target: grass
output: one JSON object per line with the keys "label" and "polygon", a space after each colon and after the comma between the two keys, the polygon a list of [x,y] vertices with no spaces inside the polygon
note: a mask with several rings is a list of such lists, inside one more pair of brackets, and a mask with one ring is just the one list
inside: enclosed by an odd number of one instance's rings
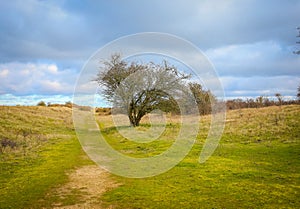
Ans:
{"label": "grass", "polygon": [[[108,191],[98,199],[105,207],[122,208],[300,208],[300,106],[296,105],[228,111],[226,126],[220,144],[212,156],[203,164],[198,163],[199,156],[209,128],[210,116],[204,116],[199,123],[201,130],[191,151],[179,164],[167,172],[153,177],[141,179],[130,179],[112,175],[112,178],[121,185]],[[0,208],[54,208],[58,202],[63,206],[76,204],[82,202],[83,191],[79,189],[69,190],[68,195],[61,197],[50,192],[69,181],[67,174],[76,168],[91,164],[84,154],[76,137],[71,118],[71,109],[62,107],[0,107],[0,139],[2,143],[0,153]],[[175,116],[167,116],[166,129],[158,139],[152,142],[144,143],[133,142],[123,137],[119,131],[130,133],[129,128],[124,126],[119,129],[114,128],[110,115],[100,115],[96,117],[103,134],[110,145],[123,154],[135,157],[147,157],[159,154],[168,149],[174,141],[180,128],[179,118]],[[148,118],[145,118],[136,130],[141,131],[146,131],[150,129]]]}
{"label": "grass", "polygon": [[[2,147],[0,157],[0,208],[32,208],[51,207],[52,203],[56,197],[50,195],[49,197],[45,199],[46,194],[53,188],[65,183],[69,180],[65,172],[77,166],[81,166],[89,163],[82,158],[83,152],[77,139],[74,132],[71,119],[71,110],[67,108],[28,107],[0,107],[1,116],[0,121],[1,126],[0,131],[0,137],[15,142],[17,146],[13,148],[7,147]],[[65,200],[66,203],[71,200]]]}
{"label": "grass", "polygon": [[[272,107],[257,109],[245,109],[228,112],[226,128],[219,146],[211,158],[205,164],[199,164],[198,159],[209,125],[210,116],[204,116],[200,124],[203,128],[195,145],[187,157],[175,167],[167,172],[158,176],[142,179],[130,179],[119,177],[114,177],[123,185],[103,195],[102,200],[106,201],[107,206],[112,205],[116,208],[300,208],[300,202],[299,196],[300,186],[300,106],[284,106],[282,107]],[[166,133],[158,140],[157,144],[153,143],[139,145],[121,137],[115,129],[105,129],[104,133],[108,142],[117,149],[125,154],[133,156],[145,157],[157,153],[157,147],[161,151],[169,147],[168,137],[172,142],[172,129],[180,127],[173,121],[173,125],[168,125]],[[108,123],[104,117],[99,117],[100,121]],[[141,152],[140,146],[149,153]]]}

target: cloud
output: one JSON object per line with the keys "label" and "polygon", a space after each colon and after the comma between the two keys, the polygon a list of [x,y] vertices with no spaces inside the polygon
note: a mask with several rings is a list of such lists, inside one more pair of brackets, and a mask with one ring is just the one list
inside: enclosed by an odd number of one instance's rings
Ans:
{"label": "cloud", "polygon": [[10,63],[0,64],[0,76],[1,80],[0,93],[3,94],[9,94],[11,93],[17,95],[40,94],[46,94],[50,95],[57,94],[71,94],[73,91],[74,85],[77,78],[77,71],[70,69],[61,69],[59,70],[56,64],[34,63],[28,63],[12,62]]}
{"label": "cloud", "polygon": [[237,45],[231,45],[223,47],[207,50],[206,53],[216,67],[217,70],[221,76],[227,75],[242,76],[274,76],[287,75],[300,76],[299,68],[300,64],[300,57],[295,55],[287,48],[280,46],[277,42],[271,41],[267,41],[263,42],[259,42],[251,44]]}
{"label": "cloud", "polygon": [[300,77],[290,76],[280,76],[264,77],[260,76],[248,77],[243,77],[225,76],[220,78],[223,85],[224,89],[226,93],[226,97],[245,97],[268,96],[274,96],[275,93],[279,93],[286,96],[295,97],[297,93],[297,87],[300,82]]}
{"label": "cloud", "polygon": [[43,101],[47,103],[49,102],[53,104],[63,104],[68,101],[72,101],[72,96],[70,95],[51,95],[53,96],[45,95],[34,95],[36,94],[30,95],[18,96],[10,94],[0,94],[0,97],[1,105],[37,105],[37,104],[39,101]]}
{"label": "cloud", "polygon": [[185,1],[175,0],[170,3],[157,0],[143,2],[135,0],[131,1],[88,1],[84,2],[71,0],[59,1],[46,1],[30,0],[25,3],[20,0],[15,1],[1,1],[0,27],[3,32],[0,36],[0,62],[23,61],[29,61],[33,59],[70,60],[87,59],[95,50],[108,42],[125,35],[141,32],[152,31],[171,33],[190,40],[203,50],[234,44],[242,44],[272,40],[291,45],[295,43],[296,29],[298,25],[300,5],[299,1],[288,1],[284,2],[277,0],[256,1],[250,0],[240,1],[236,0],[224,1],[199,1],[193,0]]}
{"label": "cloud", "polygon": [[0,77],[1,79],[5,79],[8,75],[9,74],[9,70],[7,69],[2,69],[0,72]]}
{"label": "cloud", "polygon": [[0,48],[1,62],[22,61],[28,61],[34,59],[53,59],[57,60],[86,58],[87,53],[85,52],[91,53],[88,48],[93,47],[91,41],[93,42],[92,34],[88,28],[86,28],[86,23],[83,16],[78,15],[74,15],[53,2],[45,1],[29,0],[25,5],[23,1],[18,0],[16,1],[1,1],[0,5],[1,9],[0,20],[0,25],[1,31],[5,31],[5,33],[1,33],[0,37],[1,43]]}
{"label": "cloud", "polygon": [[[227,95],[260,95],[268,92],[273,95],[274,88],[289,95],[293,94],[293,90],[299,85],[299,75],[300,57],[293,54],[299,22],[300,0],[287,1],[275,0],[246,0],[242,1],[236,0],[221,1],[217,0],[189,0],[185,1],[177,0],[170,2],[157,0],[149,1],[134,0],[130,1],[105,1],[55,0],[51,1],[33,0],[24,1],[20,0],[13,1],[0,1],[1,12],[0,17],[0,77],[1,81],[0,94],[27,95],[31,94],[36,95],[41,94],[48,95],[72,93],[79,72],[85,61],[99,48],[111,41],[122,36],[142,32],[161,32],[170,33],[184,38],[190,41],[206,53],[215,66],[224,84]],[[88,84],[81,84],[80,89],[85,92],[94,87]]]}

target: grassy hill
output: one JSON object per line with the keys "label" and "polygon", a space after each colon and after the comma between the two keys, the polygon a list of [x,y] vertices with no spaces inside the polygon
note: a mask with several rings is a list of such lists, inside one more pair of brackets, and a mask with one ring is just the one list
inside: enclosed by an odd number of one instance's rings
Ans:
{"label": "grassy hill", "polygon": [[67,182],[68,178],[66,172],[76,166],[82,166],[88,162],[82,159],[83,152],[77,139],[73,128],[70,108],[34,107],[8,107],[0,106],[0,141],[1,145],[0,158],[0,208],[39,208],[47,206],[51,206],[51,202],[45,202],[41,205],[39,202],[51,189]]}
{"label": "grassy hill", "polygon": [[[226,127],[218,148],[205,164],[198,164],[199,155],[209,127],[210,116],[204,116],[200,123],[201,131],[193,148],[185,159],[172,169],[165,173],[154,177],[142,179],[131,179],[110,175],[118,183],[118,187],[110,190],[100,197],[102,203],[101,207],[126,208],[300,208],[299,196],[300,188],[300,105],[290,105],[253,109],[247,109],[235,110],[227,112],[227,118]],[[62,107],[0,107],[0,140],[1,144],[0,159],[0,208],[52,208],[58,197],[54,194],[49,196],[49,192],[55,188],[65,184],[69,181],[67,173],[78,167],[82,167],[92,163],[83,156],[85,156],[76,137],[73,127],[70,108]],[[112,122],[109,115],[99,114],[97,120],[108,143],[117,150],[127,155],[139,157],[145,157],[163,152],[171,145],[180,127],[178,117],[170,117],[165,131],[159,139],[150,143],[138,143],[129,141],[120,135],[116,129],[112,127]],[[66,205],[71,205],[80,200],[80,195],[75,194],[64,201]],[[145,119],[139,129],[143,130],[150,127]]]}

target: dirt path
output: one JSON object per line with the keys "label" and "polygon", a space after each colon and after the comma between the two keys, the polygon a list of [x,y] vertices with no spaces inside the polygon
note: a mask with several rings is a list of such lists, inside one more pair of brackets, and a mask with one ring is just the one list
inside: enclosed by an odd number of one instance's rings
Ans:
{"label": "dirt path", "polygon": [[[111,179],[108,172],[95,165],[88,165],[90,166],[85,166],[78,169],[69,174],[70,181],[55,191],[56,195],[63,201],[54,204],[54,208],[59,209],[63,208],[66,209],[79,209],[83,208],[90,209],[88,208],[94,209],[98,209],[105,208],[101,204],[100,196],[106,191],[118,186],[118,184]],[[71,204],[74,203],[74,199],[72,203],[72,198],[81,200],[75,204]],[[71,203],[68,206],[68,200]],[[108,208],[113,208],[112,206]]]}

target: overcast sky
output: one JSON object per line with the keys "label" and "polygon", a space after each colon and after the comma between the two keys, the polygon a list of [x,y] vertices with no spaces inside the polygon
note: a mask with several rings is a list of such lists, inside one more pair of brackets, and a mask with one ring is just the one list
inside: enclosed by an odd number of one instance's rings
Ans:
{"label": "overcast sky", "polygon": [[300,40],[296,38],[298,34],[296,28],[300,26],[300,0],[291,0],[287,1],[277,0],[177,0],[163,1],[159,0],[143,1],[137,0],[119,1],[113,0],[109,1],[49,0],[11,0],[0,2],[0,104],[36,104],[40,99],[49,102],[63,102],[72,100],[72,94],[76,80],[84,63],[95,51],[109,42],[126,35],[144,32],[160,32],[169,33],[183,38],[191,42],[204,52],[214,65],[222,83],[227,97],[254,97],[262,95],[271,96],[278,92],[286,97],[295,96],[297,87],[300,83],[300,56],[292,53],[299,47],[295,42]]}

